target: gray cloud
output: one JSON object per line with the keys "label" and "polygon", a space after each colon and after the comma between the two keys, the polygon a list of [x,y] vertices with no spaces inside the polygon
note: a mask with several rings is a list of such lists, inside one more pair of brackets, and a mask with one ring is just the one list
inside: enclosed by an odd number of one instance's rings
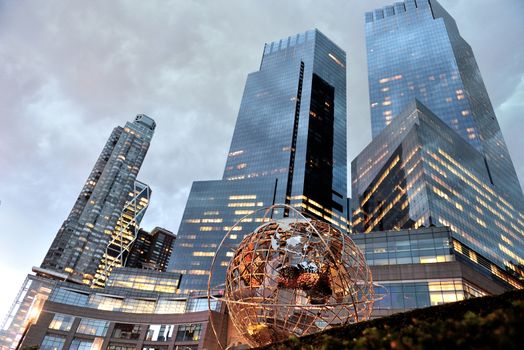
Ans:
{"label": "gray cloud", "polygon": [[[192,180],[220,179],[247,73],[258,69],[264,43],[315,27],[319,29],[348,52],[348,116],[349,162],[370,141],[370,133],[363,19],[364,11],[392,3],[386,0],[352,1],[238,1],[165,1],[161,2],[131,1],[96,1],[80,3],[63,1],[47,1],[45,5],[32,1],[0,2],[0,186],[1,272],[12,279],[12,287],[4,289],[0,301],[0,314],[6,310],[23,278],[33,265],[38,265],[74,201],[112,128],[121,125],[138,113],[145,113],[156,119],[158,128],[139,178],[153,188],[152,202],[144,221],[146,229],[158,225],[177,231]],[[524,179],[523,141],[519,134],[524,128],[524,119],[521,115],[524,90],[524,48],[521,43],[524,27],[520,14],[524,12],[524,4],[518,0],[499,1],[491,0],[441,0],[443,4],[456,19],[463,36],[473,47],[521,179]]]}

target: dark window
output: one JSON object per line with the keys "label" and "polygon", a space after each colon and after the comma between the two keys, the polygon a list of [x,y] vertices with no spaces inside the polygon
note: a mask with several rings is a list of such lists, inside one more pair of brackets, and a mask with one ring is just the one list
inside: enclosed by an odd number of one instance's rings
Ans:
{"label": "dark window", "polygon": [[176,337],[176,341],[198,341],[200,338],[201,328],[201,324],[187,324],[183,325],[179,325]]}
{"label": "dark window", "polygon": [[139,325],[134,324],[116,323],[113,331],[112,336],[113,338],[124,339],[131,339],[135,340],[139,338],[141,330],[141,326]]}

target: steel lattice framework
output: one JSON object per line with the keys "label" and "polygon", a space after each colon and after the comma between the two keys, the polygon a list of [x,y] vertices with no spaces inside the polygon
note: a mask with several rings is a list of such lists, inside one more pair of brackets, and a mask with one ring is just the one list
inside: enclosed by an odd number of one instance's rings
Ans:
{"label": "steel lattice framework", "polygon": [[[225,284],[225,295],[221,298],[212,296],[211,280],[214,266],[213,262],[209,280],[209,298],[225,301],[229,309],[231,318],[237,330],[250,346],[259,346],[286,339],[291,335],[303,336],[334,326],[357,322],[368,319],[371,313],[375,297],[371,273],[360,250],[348,236],[324,222],[307,218],[291,206],[277,205],[266,209],[265,222],[251,233],[246,236],[235,251],[227,269]],[[288,209],[292,217],[273,220],[268,216],[277,208]],[[226,238],[228,233],[217,250],[217,254]]]}
{"label": "steel lattice framework", "polygon": [[125,265],[125,261],[132,245],[136,238],[139,228],[140,221],[148,206],[150,195],[150,187],[138,181],[135,181],[131,199],[127,201],[125,206],[115,228],[111,233],[111,239],[107,246],[92,285],[98,287],[104,287],[109,276],[113,268],[120,267]]}

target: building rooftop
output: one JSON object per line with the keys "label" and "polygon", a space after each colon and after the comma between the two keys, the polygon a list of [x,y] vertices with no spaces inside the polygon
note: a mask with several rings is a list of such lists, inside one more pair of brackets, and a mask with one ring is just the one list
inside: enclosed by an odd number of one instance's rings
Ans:
{"label": "building rooftop", "polygon": [[153,119],[148,116],[144,114],[138,114],[135,118],[134,123],[140,124],[148,128],[153,131],[154,131],[156,127],[156,123]]}

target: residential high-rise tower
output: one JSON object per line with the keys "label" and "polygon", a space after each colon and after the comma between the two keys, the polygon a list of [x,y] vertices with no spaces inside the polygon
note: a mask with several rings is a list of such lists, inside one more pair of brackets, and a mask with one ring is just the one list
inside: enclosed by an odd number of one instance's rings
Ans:
{"label": "residential high-rise tower", "polygon": [[135,268],[148,269],[160,271],[166,271],[171,255],[176,237],[172,232],[166,229],[158,227],[155,227],[151,232],[141,229],[139,230],[135,240],[131,246],[125,265],[126,267]]}
{"label": "residential high-rise tower", "polygon": [[40,267],[33,270],[41,275],[54,276],[80,283],[91,284],[107,248],[118,221],[129,198],[133,194],[135,181],[147,151],[156,126],[154,120],[145,115],[138,115],[133,122],[129,122],[123,127],[118,126],[112,132],[71,211],[57,234]]}

